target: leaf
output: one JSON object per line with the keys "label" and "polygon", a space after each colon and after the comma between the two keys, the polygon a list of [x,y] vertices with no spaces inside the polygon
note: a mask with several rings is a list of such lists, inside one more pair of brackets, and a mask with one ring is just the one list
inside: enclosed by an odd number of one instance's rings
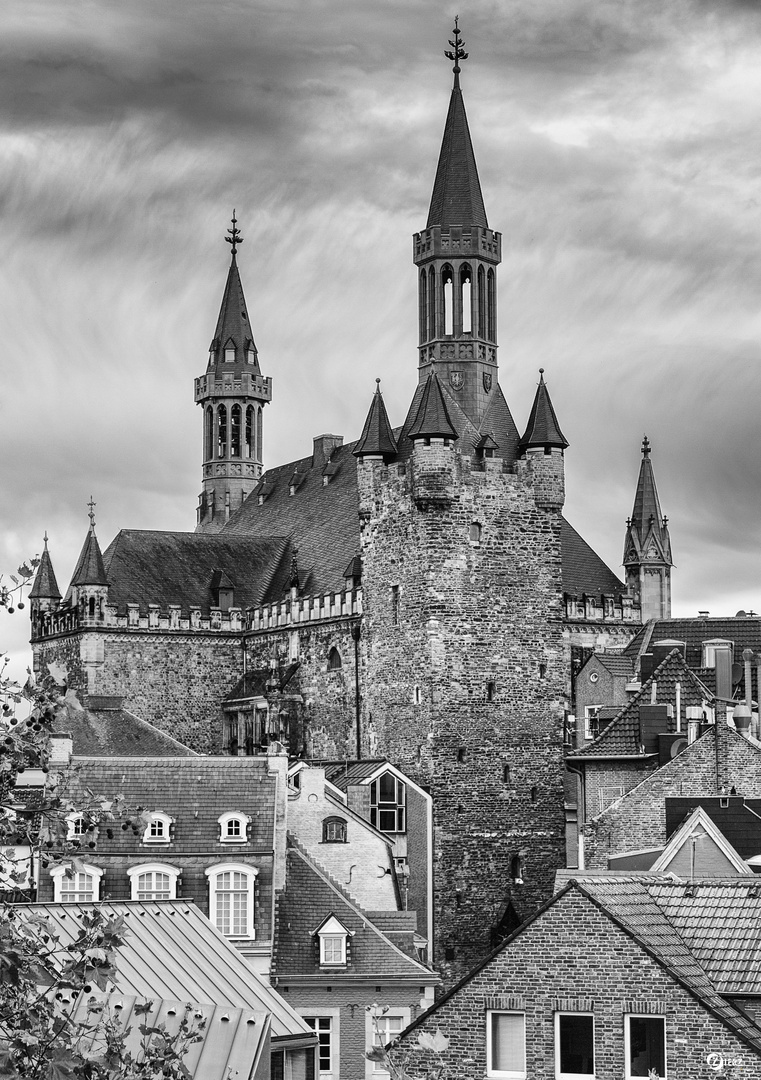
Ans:
{"label": "leaf", "polygon": [[424,1032],[419,1034],[418,1039],[419,1046],[424,1049],[433,1051],[437,1053],[441,1053],[448,1049],[449,1041],[441,1032],[437,1027],[435,1034],[431,1035]]}
{"label": "leaf", "polygon": [[57,685],[66,685],[68,678],[68,673],[66,668],[55,662],[48,663],[49,674]]}

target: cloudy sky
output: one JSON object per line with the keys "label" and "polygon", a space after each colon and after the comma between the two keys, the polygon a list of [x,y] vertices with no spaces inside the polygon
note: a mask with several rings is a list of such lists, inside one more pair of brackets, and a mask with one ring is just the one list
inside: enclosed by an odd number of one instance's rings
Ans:
{"label": "cloudy sky", "polygon": [[[661,501],[673,531],[675,613],[761,611],[760,555],[761,305],[761,5],[751,0],[469,0],[462,5],[430,0],[101,0],[5,0],[0,13],[0,320],[4,340],[0,419],[2,503],[0,566],[6,573],[39,548],[46,528],[60,586],[65,587],[86,531],[88,498],[93,494],[103,548],[120,527],[193,529],[200,481],[201,416],[193,402],[193,379],[204,371],[229,258],[223,236],[234,206],[245,238],[239,261],[263,371],[273,377],[273,402],[265,413],[265,466],[304,455],[320,431],[357,437],[378,375],[393,423],[401,423],[416,382],[416,286],[410,234],[424,226],[451,82],[451,65],[442,56],[457,11],[468,51],[462,82],[490,225],[504,234],[499,290],[500,379],[519,427],[525,423],[541,365],[567,439],[567,516],[616,571],[620,569],[625,520],[632,507],[643,433],[650,437]],[[27,626],[21,613],[2,619],[2,644],[21,660]]]}

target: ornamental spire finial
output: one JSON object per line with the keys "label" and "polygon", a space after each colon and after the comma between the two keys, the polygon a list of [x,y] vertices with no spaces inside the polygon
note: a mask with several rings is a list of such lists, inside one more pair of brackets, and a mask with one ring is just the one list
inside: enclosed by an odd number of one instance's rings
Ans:
{"label": "ornamental spire finial", "polygon": [[459,16],[455,16],[453,34],[454,40],[450,39],[449,43],[452,47],[452,51],[447,51],[443,54],[454,63],[453,71],[455,75],[455,81],[457,84],[460,71],[459,62],[468,58],[468,54],[464,49],[464,42],[460,40],[461,32],[458,25]]}
{"label": "ornamental spire finial", "polygon": [[95,528],[95,516],[94,509],[97,504],[93,499],[91,494],[90,499],[88,505],[89,509],[90,527],[93,532]]}
{"label": "ornamental spire finial", "polygon": [[236,253],[237,246],[243,243],[243,239],[237,227],[237,221],[234,208],[231,222],[233,227],[227,230],[229,235],[224,237],[225,241],[231,245],[231,252],[234,257]]}
{"label": "ornamental spire finial", "polygon": [[642,448],[642,453],[644,457],[648,457],[651,451],[651,447],[647,436],[646,435],[643,437]]}

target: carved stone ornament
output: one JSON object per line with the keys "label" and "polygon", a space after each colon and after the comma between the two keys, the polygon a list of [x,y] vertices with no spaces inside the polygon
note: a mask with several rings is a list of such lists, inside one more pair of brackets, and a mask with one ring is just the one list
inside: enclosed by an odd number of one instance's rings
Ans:
{"label": "carved stone ornament", "polygon": [[490,392],[492,387],[492,373],[484,371],[483,374],[483,384],[485,392]]}
{"label": "carved stone ornament", "polygon": [[450,383],[453,389],[457,391],[462,390],[464,379],[462,371],[456,370],[452,370],[450,373]]}

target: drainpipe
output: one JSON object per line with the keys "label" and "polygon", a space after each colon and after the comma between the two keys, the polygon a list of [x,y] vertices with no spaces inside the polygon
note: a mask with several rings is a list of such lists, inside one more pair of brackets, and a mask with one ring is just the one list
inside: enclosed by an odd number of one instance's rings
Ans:
{"label": "drainpipe", "polygon": [[361,631],[359,621],[352,626],[351,631],[352,637],[354,641],[355,663],[355,714],[356,736],[356,752],[357,760],[362,760],[361,726],[360,697],[359,664],[359,646]]}

